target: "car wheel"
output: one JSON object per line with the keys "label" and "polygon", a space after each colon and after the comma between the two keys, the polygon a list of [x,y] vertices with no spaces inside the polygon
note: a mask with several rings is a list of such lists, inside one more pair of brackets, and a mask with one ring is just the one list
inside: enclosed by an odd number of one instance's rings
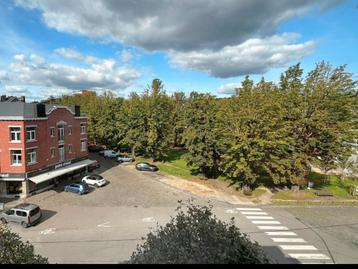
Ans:
{"label": "car wheel", "polygon": [[25,222],[21,222],[21,226],[25,228],[29,227],[27,226],[29,225]]}
{"label": "car wheel", "polygon": [[5,218],[1,218],[1,222],[4,224],[8,223],[7,222]]}

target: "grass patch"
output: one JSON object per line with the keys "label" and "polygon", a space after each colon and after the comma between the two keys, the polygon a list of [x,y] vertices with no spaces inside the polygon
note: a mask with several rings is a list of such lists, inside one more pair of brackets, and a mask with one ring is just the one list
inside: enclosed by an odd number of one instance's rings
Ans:
{"label": "grass patch", "polygon": [[260,188],[256,188],[256,189],[252,191],[252,193],[251,197],[255,198],[259,197],[267,192],[266,189]]}

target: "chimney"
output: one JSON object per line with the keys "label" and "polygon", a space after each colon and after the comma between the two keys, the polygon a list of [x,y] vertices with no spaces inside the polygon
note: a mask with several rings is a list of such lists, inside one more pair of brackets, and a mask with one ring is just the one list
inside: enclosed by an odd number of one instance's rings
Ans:
{"label": "chimney", "polygon": [[81,116],[80,107],[81,106],[75,105],[75,117],[80,117]]}
{"label": "chimney", "polygon": [[38,103],[37,105],[36,103],[37,111],[37,117],[41,118],[45,118],[46,116],[46,105],[42,103]]}

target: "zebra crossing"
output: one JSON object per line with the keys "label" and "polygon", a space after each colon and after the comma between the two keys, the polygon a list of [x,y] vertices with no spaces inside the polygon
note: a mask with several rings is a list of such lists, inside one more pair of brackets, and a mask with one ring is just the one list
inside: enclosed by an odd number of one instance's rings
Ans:
{"label": "zebra crossing", "polygon": [[307,244],[307,241],[302,238],[299,238],[297,234],[289,229],[289,228],[281,224],[281,222],[276,220],[271,216],[260,208],[251,208],[248,207],[244,208],[236,208],[236,210],[242,214],[249,221],[253,224],[258,226],[256,227],[265,233],[274,243],[278,243],[280,248],[285,252],[288,257],[295,259],[303,263],[319,263],[333,263],[330,257],[322,253],[319,253],[319,251],[315,246]]}

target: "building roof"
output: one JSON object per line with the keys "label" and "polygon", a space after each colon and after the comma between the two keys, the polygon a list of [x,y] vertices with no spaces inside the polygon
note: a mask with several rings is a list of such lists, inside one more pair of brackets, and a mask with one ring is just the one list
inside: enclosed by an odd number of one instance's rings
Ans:
{"label": "building roof", "polygon": [[[11,119],[18,120],[31,119],[35,119],[40,117],[38,110],[38,105],[41,105],[36,103],[13,102],[0,102],[0,119]],[[64,108],[68,109],[74,116],[76,111],[74,106],[67,107],[59,105],[45,104],[45,111],[46,115],[50,114],[54,109],[59,108]]]}

